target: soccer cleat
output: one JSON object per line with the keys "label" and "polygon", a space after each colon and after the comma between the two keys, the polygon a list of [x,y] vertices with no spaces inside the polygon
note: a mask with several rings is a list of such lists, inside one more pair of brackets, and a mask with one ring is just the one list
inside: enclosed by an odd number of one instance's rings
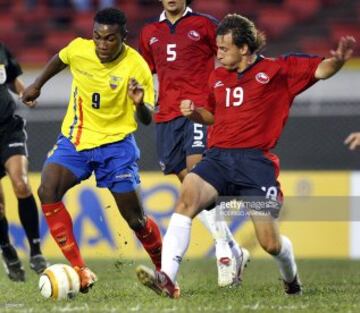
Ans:
{"label": "soccer cleat", "polygon": [[243,278],[243,274],[245,269],[250,261],[250,254],[248,250],[244,248],[241,248],[242,254],[242,256],[236,259],[236,274],[234,280],[234,284],[239,284],[242,282]]}
{"label": "soccer cleat", "polygon": [[15,249],[12,245],[8,245],[2,252],[3,265],[8,276],[11,280],[18,282],[24,282],[25,280],[25,273],[24,269]]}
{"label": "soccer cleat", "polygon": [[236,273],[236,260],[233,258],[224,257],[217,260],[218,276],[218,286],[223,287],[231,286],[233,284]]}
{"label": "soccer cleat", "polygon": [[176,299],[180,297],[180,289],[177,283],[174,284],[168,276],[164,272],[160,271],[155,271],[145,266],[140,265],[136,269],[136,273],[139,280],[143,285],[151,289],[160,295],[167,297]]}
{"label": "soccer cleat", "polygon": [[50,264],[44,257],[43,255],[39,254],[30,257],[30,268],[36,272],[37,274],[41,274]]}
{"label": "soccer cleat", "polygon": [[301,295],[302,293],[302,287],[298,274],[296,274],[292,282],[285,282],[287,281],[283,280],[284,290],[285,288],[285,293],[289,295]]}
{"label": "soccer cleat", "polygon": [[74,268],[77,272],[80,278],[80,292],[83,293],[87,293],[97,280],[97,276],[87,267],[79,267],[75,266]]}

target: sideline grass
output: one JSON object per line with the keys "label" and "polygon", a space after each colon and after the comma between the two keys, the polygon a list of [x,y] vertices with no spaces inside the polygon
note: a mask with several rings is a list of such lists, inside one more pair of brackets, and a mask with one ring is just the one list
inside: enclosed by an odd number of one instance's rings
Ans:
{"label": "sideline grass", "polygon": [[79,294],[73,301],[55,302],[42,298],[37,288],[38,277],[30,271],[26,263],[27,283],[13,283],[5,275],[4,271],[0,268],[0,312],[13,313],[96,312],[207,312],[353,312],[360,312],[360,262],[344,260],[302,260],[298,261],[302,280],[304,285],[304,295],[300,297],[289,297],[284,294],[275,263],[271,260],[260,260],[252,261],[246,271],[242,288],[222,289],[217,287],[215,260],[192,260],[183,262],[178,280],[182,289],[182,297],[178,300],[172,300],[160,297],[137,282],[135,271],[135,267],[142,262],[134,262],[123,260],[89,260],[89,266],[98,276],[99,280],[92,290],[86,295]]}

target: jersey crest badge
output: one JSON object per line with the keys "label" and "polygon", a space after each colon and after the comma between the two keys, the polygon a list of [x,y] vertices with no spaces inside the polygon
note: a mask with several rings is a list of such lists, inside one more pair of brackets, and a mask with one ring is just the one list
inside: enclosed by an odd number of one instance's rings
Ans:
{"label": "jersey crest badge", "polygon": [[4,84],[5,83],[7,78],[6,73],[6,69],[4,64],[0,64],[0,84]]}
{"label": "jersey crest badge", "polygon": [[194,30],[190,30],[192,31],[189,31],[188,36],[191,40],[198,41],[199,41],[201,37],[200,38],[200,34],[196,31]]}
{"label": "jersey crest badge", "polygon": [[255,78],[259,83],[263,84],[267,84],[270,80],[269,76],[266,73],[262,72],[258,72],[260,73],[256,74]]}
{"label": "jersey crest badge", "polygon": [[110,80],[109,84],[111,88],[112,89],[116,89],[121,81],[122,81],[122,78],[118,76],[116,76],[110,75]]}

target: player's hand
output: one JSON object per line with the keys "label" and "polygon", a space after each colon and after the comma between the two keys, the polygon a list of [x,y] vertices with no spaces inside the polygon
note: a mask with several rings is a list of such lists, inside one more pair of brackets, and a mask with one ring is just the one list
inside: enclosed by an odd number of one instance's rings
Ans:
{"label": "player's hand", "polygon": [[183,116],[188,117],[192,115],[195,109],[195,106],[192,100],[182,100],[180,106],[180,110]]}
{"label": "player's hand", "polygon": [[135,78],[130,78],[130,80],[128,86],[128,94],[130,98],[134,101],[135,105],[138,105],[143,103],[144,93],[144,88],[139,84]]}
{"label": "player's hand", "polygon": [[345,62],[350,59],[353,53],[356,43],[356,41],[353,36],[345,36],[340,39],[336,50],[331,50],[330,52],[331,54],[337,61],[341,62]]}
{"label": "player's hand", "polygon": [[40,95],[40,89],[33,84],[31,84],[25,89],[21,98],[23,103],[28,106],[28,107],[33,108],[37,105],[37,101],[35,101]]}
{"label": "player's hand", "polygon": [[355,150],[358,147],[360,146],[360,132],[355,132],[357,133],[352,133],[345,139],[344,144],[349,146],[350,151],[351,150]]}

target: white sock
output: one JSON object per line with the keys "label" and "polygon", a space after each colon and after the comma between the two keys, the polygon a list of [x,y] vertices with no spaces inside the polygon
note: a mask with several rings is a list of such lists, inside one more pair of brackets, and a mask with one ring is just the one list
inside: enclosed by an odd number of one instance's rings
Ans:
{"label": "white sock", "polygon": [[[239,245],[233,236],[228,226],[226,224],[226,228],[225,228],[228,245],[230,246],[233,256],[238,259],[241,257],[242,257],[242,253],[241,249]],[[226,223],[225,221],[224,223]]]}
{"label": "white sock", "polygon": [[166,273],[173,282],[175,282],[177,273],[179,269],[180,263],[189,245],[191,231],[192,219],[182,214],[174,213],[171,217],[166,233],[163,239],[162,254],[162,266],[161,270]]}
{"label": "white sock", "polygon": [[201,221],[211,234],[215,241],[215,253],[218,260],[225,257],[230,258],[232,257],[232,252],[228,243],[227,235],[228,227],[226,223],[223,219],[223,215],[220,212],[218,206],[213,209],[209,211],[203,210],[198,216]]}
{"label": "white sock", "polygon": [[281,235],[280,237],[281,241],[281,249],[279,254],[274,256],[275,259],[279,267],[280,272],[282,279],[286,281],[287,282],[292,282],[294,278],[297,273],[297,265],[296,265],[291,241],[285,236]]}

